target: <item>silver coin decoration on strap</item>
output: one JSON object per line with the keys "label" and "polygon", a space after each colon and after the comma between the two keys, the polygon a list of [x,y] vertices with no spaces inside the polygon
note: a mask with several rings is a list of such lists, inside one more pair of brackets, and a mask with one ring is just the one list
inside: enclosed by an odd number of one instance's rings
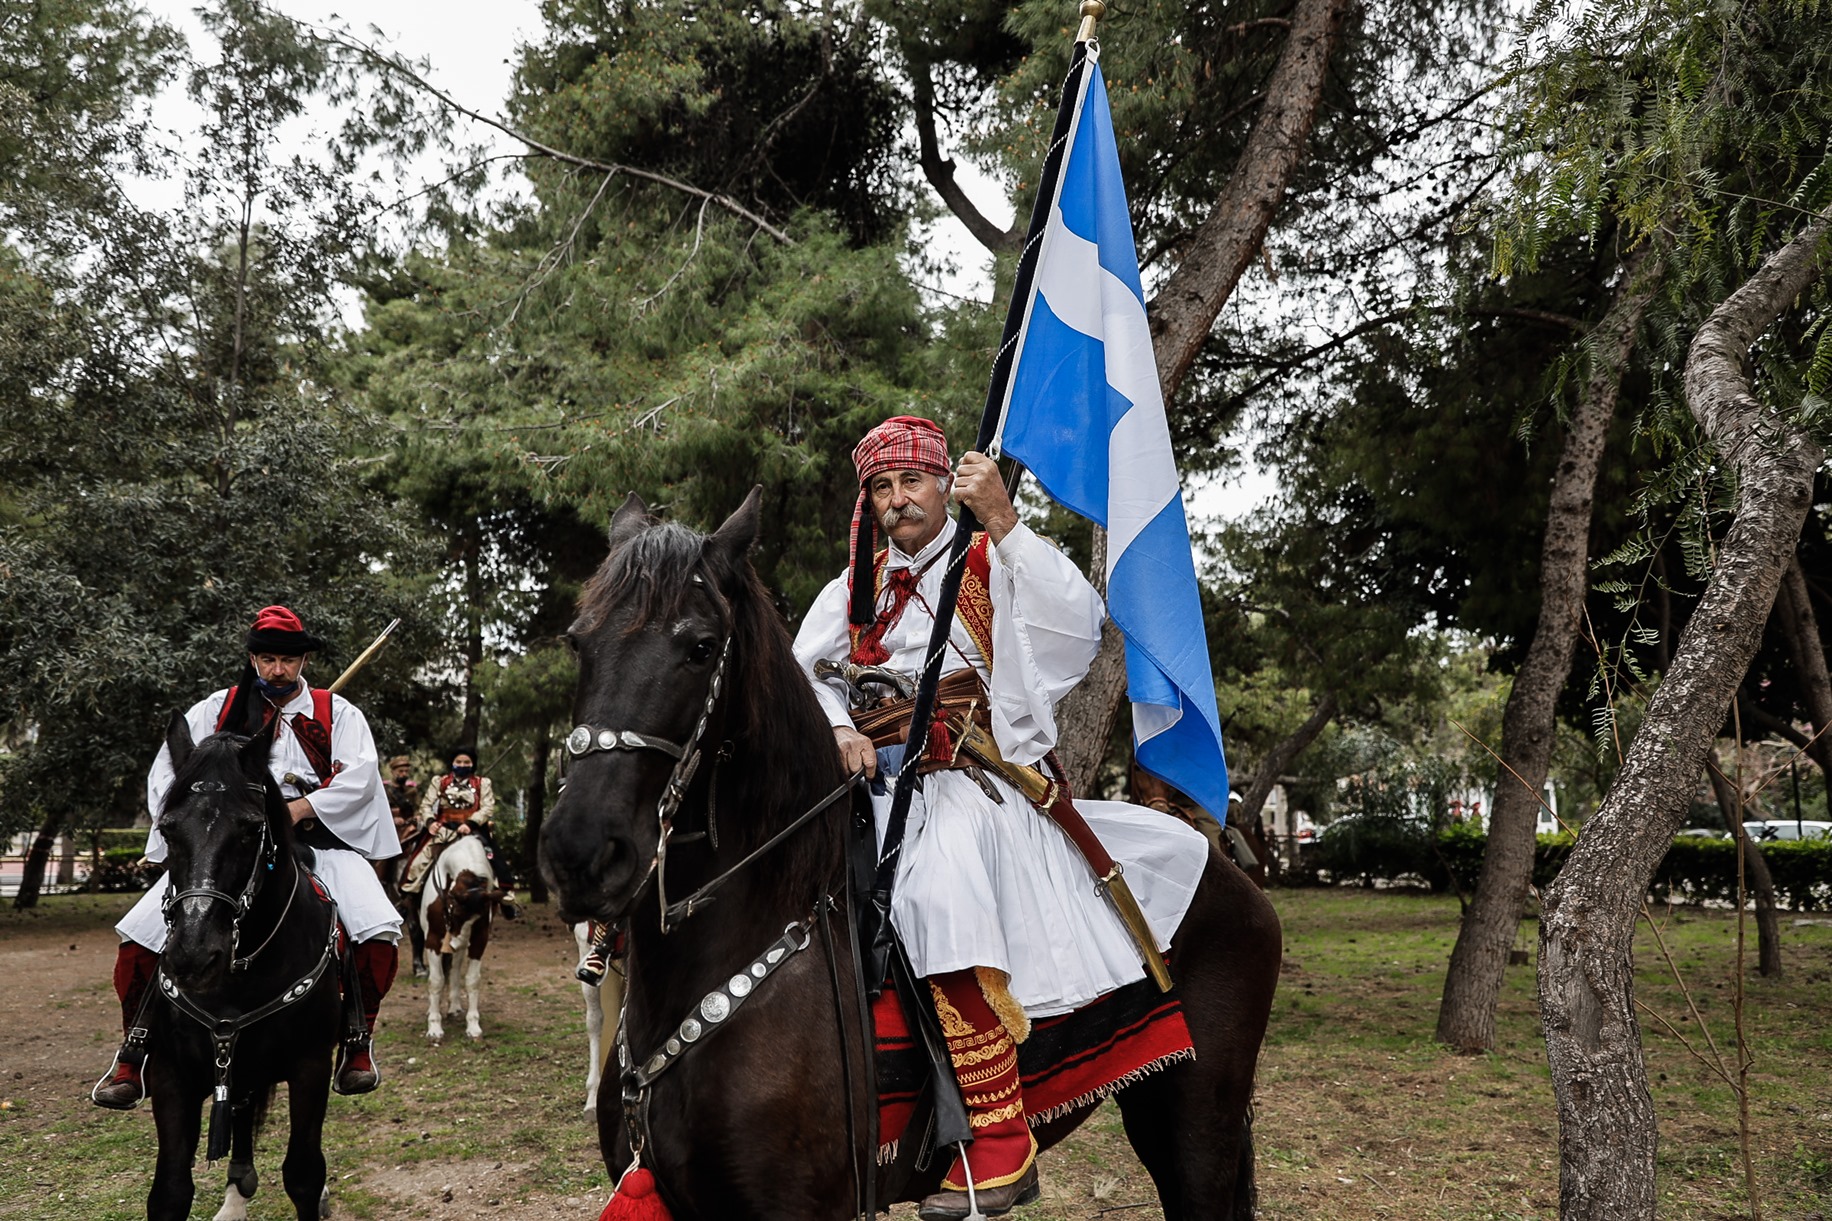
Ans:
{"label": "silver coin decoration on strap", "polygon": [[811,943],[811,921],[800,921],[787,926],[783,935],[743,970],[733,975],[725,985],[708,993],[655,1052],[633,1068],[625,1028],[620,1026],[617,1037],[617,1056],[626,1092],[646,1090],[660,1074],[680,1059],[689,1048],[724,1027],[748,997],[755,994],[763,982],[784,963]]}

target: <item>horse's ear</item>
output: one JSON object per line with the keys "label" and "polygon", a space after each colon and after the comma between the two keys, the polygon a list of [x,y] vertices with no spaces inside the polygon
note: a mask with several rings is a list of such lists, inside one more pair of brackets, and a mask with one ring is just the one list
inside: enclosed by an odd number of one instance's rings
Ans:
{"label": "horse's ear", "polygon": [[181,711],[174,711],[168,721],[165,738],[174,773],[181,770],[194,748],[194,743],[185,713]]}
{"label": "horse's ear", "polygon": [[740,507],[707,539],[706,550],[719,554],[734,564],[745,556],[758,534],[762,485],[755,485]]}
{"label": "horse's ear", "polygon": [[632,491],[612,516],[609,534],[609,551],[613,555],[644,528],[649,516],[645,502]]}

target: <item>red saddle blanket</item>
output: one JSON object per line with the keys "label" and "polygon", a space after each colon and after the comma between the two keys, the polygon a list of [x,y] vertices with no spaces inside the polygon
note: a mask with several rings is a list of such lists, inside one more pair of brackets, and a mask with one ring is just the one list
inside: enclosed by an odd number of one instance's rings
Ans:
{"label": "red saddle blanket", "polygon": [[[1027,1120],[1033,1127],[1099,1101],[1147,1075],[1195,1054],[1176,992],[1163,993],[1148,979],[1141,979],[1068,1014],[1033,1021],[1031,1035],[1018,1049]],[[894,1156],[928,1072],[922,1051],[909,1028],[898,996],[888,983],[873,1005],[879,1094],[879,1160]]]}

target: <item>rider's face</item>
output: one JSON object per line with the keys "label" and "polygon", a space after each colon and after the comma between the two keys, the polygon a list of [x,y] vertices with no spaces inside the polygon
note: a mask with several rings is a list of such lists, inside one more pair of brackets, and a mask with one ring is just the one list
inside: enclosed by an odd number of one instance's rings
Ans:
{"label": "rider's face", "polygon": [[284,688],[297,680],[305,666],[306,658],[300,655],[282,655],[271,653],[255,653],[250,655],[250,661],[258,677],[275,686]]}
{"label": "rider's face", "polygon": [[938,535],[946,519],[947,481],[927,472],[914,470],[897,470],[878,473],[867,484],[871,510],[890,540],[905,554],[915,554]]}

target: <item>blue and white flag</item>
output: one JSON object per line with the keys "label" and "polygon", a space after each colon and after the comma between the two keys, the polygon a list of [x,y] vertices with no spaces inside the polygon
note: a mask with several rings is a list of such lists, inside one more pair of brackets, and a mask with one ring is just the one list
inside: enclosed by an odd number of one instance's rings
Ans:
{"label": "blue and white flag", "polygon": [[1104,81],[1091,53],[1069,130],[1067,154],[1041,243],[1006,390],[998,448],[1026,465],[1052,498],[1107,529],[1108,612],[1124,634],[1137,761],[1221,819],[1226,815],[1228,780],[1192,550],[1147,321],[1145,302]]}

